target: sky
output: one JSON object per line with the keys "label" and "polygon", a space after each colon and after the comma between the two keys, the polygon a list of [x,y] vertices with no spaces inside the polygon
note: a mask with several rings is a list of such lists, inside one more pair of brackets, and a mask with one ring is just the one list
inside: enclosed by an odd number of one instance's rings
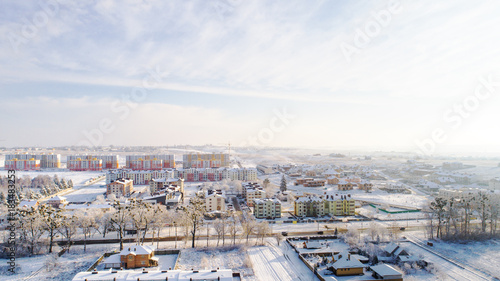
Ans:
{"label": "sky", "polygon": [[49,0],[45,1],[1,1],[0,9],[0,146],[137,145],[221,144],[323,148],[361,148],[381,150],[408,150],[428,154],[465,149],[483,152],[500,152],[500,110],[500,32],[499,1],[256,1],[231,0],[133,1],[89,1]]}

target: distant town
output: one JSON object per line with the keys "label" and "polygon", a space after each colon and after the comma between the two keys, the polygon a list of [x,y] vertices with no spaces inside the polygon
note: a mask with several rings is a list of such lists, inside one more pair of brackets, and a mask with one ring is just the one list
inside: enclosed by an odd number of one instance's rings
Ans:
{"label": "distant town", "polygon": [[[0,179],[1,224],[3,237],[2,258],[16,257],[14,269],[3,266],[3,274],[29,279],[64,274],[68,280],[166,280],[323,280],[432,280],[459,276],[468,280],[491,280],[495,275],[494,267],[467,259],[461,254],[477,246],[489,249],[497,237],[500,197],[499,159],[445,159],[427,158],[395,153],[364,153],[314,152],[305,150],[240,148],[205,146],[201,147],[103,147],[96,149],[52,148],[3,149],[3,170]],[[470,241],[459,247],[461,251],[449,252],[456,241]],[[39,263],[40,254],[51,258]],[[494,259],[496,246],[490,252]]]}

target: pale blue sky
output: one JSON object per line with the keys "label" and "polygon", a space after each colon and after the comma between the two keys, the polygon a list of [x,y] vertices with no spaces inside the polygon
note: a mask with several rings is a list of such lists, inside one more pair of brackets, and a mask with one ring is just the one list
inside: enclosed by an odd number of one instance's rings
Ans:
{"label": "pale blue sky", "polygon": [[[500,3],[496,1],[422,1],[314,1],[252,1],[230,0],[184,1],[77,1],[61,0],[42,7],[38,1],[1,1],[0,6],[0,81],[1,104],[0,146],[57,145],[75,145],[89,140],[83,132],[96,132],[102,119],[111,120],[113,131],[102,134],[99,144],[133,145],[216,144],[231,142],[237,145],[265,131],[277,110],[285,109],[295,116],[283,130],[275,131],[273,138],[258,144],[276,146],[399,148],[417,149],[415,142],[428,138],[435,129],[442,128],[448,138],[436,146],[437,152],[448,147],[466,146],[500,151],[499,119],[500,85],[493,87],[499,91],[480,101],[458,124],[456,112],[443,119],[447,111],[474,94],[481,77],[499,82],[500,52]],[[116,109],[127,104],[123,98],[146,86],[151,85],[144,100],[128,105],[127,114]],[[163,75],[156,80],[151,77],[156,71]],[[376,16],[388,16],[377,22]],[[346,50],[357,50],[346,55]]]}

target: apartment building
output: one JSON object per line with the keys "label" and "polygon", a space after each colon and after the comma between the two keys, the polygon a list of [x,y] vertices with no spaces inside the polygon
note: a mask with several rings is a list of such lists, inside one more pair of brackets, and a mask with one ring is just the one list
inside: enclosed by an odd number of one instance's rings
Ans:
{"label": "apartment building", "polygon": [[265,218],[269,219],[280,218],[281,216],[281,201],[277,199],[272,199],[266,198],[268,199],[254,199],[254,214],[255,218],[260,218],[264,219]]}
{"label": "apartment building", "polygon": [[205,196],[205,206],[206,212],[222,211],[222,212],[226,211],[225,197],[223,192],[220,190],[207,190]]}
{"label": "apartment building", "polygon": [[[61,164],[61,155],[52,153],[44,154],[18,153],[16,154],[9,154],[5,155],[5,169],[30,170],[35,170],[47,168],[60,168]],[[39,163],[36,161],[38,159]]]}
{"label": "apartment building", "polygon": [[249,181],[253,181],[257,180],[257,170],[254,168],[243,168],[239,169],[219,168],[202,168],[198,169],[192,168],[187,169],[178,169],[174,170],[174,177],[184,178],[186,182],[197,182],[216,181],[220,181],[226,179],[232,180]]}
{"label": "apartment building", "polygon": [[350,194],[337,196],[327,194],[324,196],[325,212],[330,215],[339,216],[351,216],[355,215],[355,201]]}
{"label": "apartment building", "polygon": [[150,181],[154,179],[169,178],[175,178],[173,170],[151,170],[147,171],[139,170],[139,171],[128,169],[118,169],[116,170],[109,170],[106,175],[106,182],[107,184],[120,178],[128,178],[133,180],[134,184],[139,185],[149,185]]}
{"label": "apartment building", "polygon": [[301,197],[297,199],[294,203],[294,214],[299,217],[317,217],[325,215],[325,206],[324,201],[322,198],[314,196],[310,196],[306,197]]}
{"label": "apartment building", "polygon": [[254,206],[254,200],[257,199],[262,199],[266,198],[266,194],[264,190],[262,189],[247,189],[246,192],[246,198],[247,206],[252,207]]}
{"label": "apartment building", "polygon": [[102,160],[97,158],[92,158],[92,156],[81,156],[85,158],[81,158],[78,156],[68,156],[67,163],[67,169],[71,170],[72,171],[102,171]]}
{"label": "apartment building", "polygon": [[32,170],[40,170],[41,166],[41,162],[42,161],[31,158],[33,159],[25,159],[27,160],[22,159],[18,159],[14,158],[14,159],[5,160],[5,164],[4,166],[5,170],[25,170],[23,171]]}
{"label": "apartment building", "polygon": [[225,153],[213,153],[209,154],[195,153],[188,154],[183,154],[183,168],[212,168],[229,167],[230,161],[229,154]]}
{"label": "apartment building", "polygon": [[152,170],[171,169],[175,168],[175,160],[174,155],[162,154],[151,154],[149,155],[130,155],[126,156],[126,168],[134,170]]}
{"label": "apartment building", "polygon": [[106,195],[108,196],[112,194],[113,194],[117,197],[128,196],[132,193],[133,189],[133,182],[131,179],[121,178],[107,184],[107,188]]}
{"label": "apartment building", "polygon": [[326,215],[337,216],[348,216],[355,215],[355,200],[349,195],[340,195],[326,194],[323,196],[311,196],[301,197],[297,199],[294,203],[294,212],[296,216],[303,217],[317,217]]}

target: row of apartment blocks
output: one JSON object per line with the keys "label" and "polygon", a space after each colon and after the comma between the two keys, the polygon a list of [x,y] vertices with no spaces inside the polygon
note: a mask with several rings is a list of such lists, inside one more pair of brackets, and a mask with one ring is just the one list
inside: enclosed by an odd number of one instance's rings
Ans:
{"label": "row of apartment blocks", "polygon": [[41,168],[60,168],[61,164],[61,154],[38,154],[21,153],[17,154],[9,154],[5,155],[5,170],[38,170]]}
{"label": "row of apartment blocks", "polygon": [[[61,154],[33,154],[24,153],[20,154],[8,154],[5,158],[5,169],[28,170],[38,170],[41,168],[61,168]],[[104,169],[119,169],[119,155],[69,155],[67,158],[67,169],[74,171],[100,171]],[[148,155],[127,155],[125,168],[133,170],[153,170],[172,169],[176,167],[175,156],[168,154],[150,154]],[[221,153],[217,153],[203,154],[199,153],[195,154],[192,153],[183,155],[184,163],[182,168],[215,168],[228,167],[230,162],[229,154]]]}
{"label": "row of apartment blocks", "polygon": [[355,201],[350,194],[346,195],[338,195],[326,194],[323,196],[310,196],[300,197],[295,200],[294,205],[294,214],[299,217],[319,217],[327,215],[334,216],[351,216],[355,215]]}
{"label": "row of apartment blocks", "polygon": [[109,170],[106,175],[106,184],[119,178],[129,178],[133,180],[136,185],[147,185],[152,179],[167,178],[180,178],[187,182],[199,182],[228,180],[251,181],[257,181],[257,170],[254,168],[217,168],[197,169],[191,168],[189,169],[174,169],[152,170],[147,170],[139,171],[128,169]]}

